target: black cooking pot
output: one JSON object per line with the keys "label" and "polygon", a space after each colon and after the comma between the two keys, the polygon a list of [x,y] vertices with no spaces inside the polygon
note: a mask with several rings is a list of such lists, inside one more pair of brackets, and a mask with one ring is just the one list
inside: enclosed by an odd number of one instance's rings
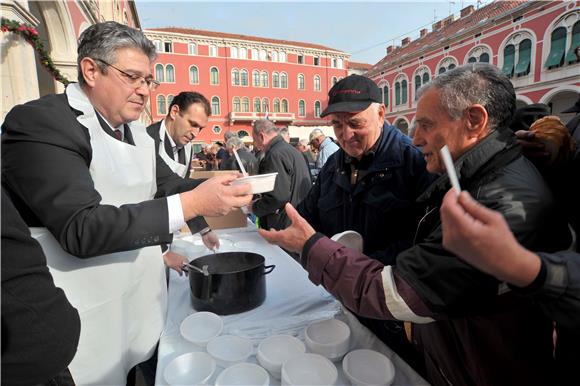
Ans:
{"label": "black cooking pot", "polygon": [[266,295],[265,275],[269,273],[274,269],[275,265],[265,266],[265,258],[259,254],[248,252],[228,252],[202,256],[189,263],[201,269],[207,264],[208,276],[193,269],[188,269],[192,304],[197,311],[208,311],[223,315],[239,313],[256,308],[264,302]]}

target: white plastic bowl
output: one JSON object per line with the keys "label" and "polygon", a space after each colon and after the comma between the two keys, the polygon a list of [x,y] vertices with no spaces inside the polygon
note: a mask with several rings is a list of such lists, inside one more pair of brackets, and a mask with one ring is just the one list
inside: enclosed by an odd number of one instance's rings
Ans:
{"label": "white plastic bowl", "polygon": [[206,353],[200,352],[193,352],[181,355],[175,358],[166,366],[163,374],[166,381],[170,385],[196,385],[204,383],[208,381],[216,370],[216,364],[213,358]]}
{"label": "white plastic bowl", "polygon": [[307,353],[288,360],[283,364],[281,374],[281,384],[289,386],[292,385],[333,385],[336,383],[338,376],[337,368],[331,361],[321,355]]}
{"label": "white plastic bowl", "polygon": [[255,364],[247,363],[240,363],[235,365],[234,365],[227,368],[219,375],[215,383],[215,386],[237,385],[244,386],[252,385],[265,386],[269,385],[270,381],[270,378],[267,372],[261,367]]}
{"label": "white plastic bowl", "polygon": [[231,183],[234,185],[248,183],[251,185],[252,193],[255,194],[269,192],[273,190],[275,185],[276,177],[278,173],[277,172],[273,173],[263,174],[238,178]]}
{"label": "white plastic bowl", "polygon": [[339,361],[349,351],[350,345],[350,329],[346,323],[336,319],[327,319],[329,320],[317,321],[308,325],[305,331],[305,343],[310,352],[322,355],[333,361]]}
{"label": "white plastic bowl", "polygon": [[289,335],[274,335],[265,339],[259,344],[256,357],[261,366],[265,368],[271,375],[277,379],[280,379],[281,375],[281,368],[284,362],[294,357],[305,353],[305,345],[298,339]]}
{"label": "white plastic bowl", "polygon": [[381,385],[388,386],[393,382],[395,375],[395,369],[391,360],[384,355],[376,351],[365,349],[353,350],[345,356],[342,363],[344,373],[352,385]]}
{"label": "white plastic bowl", "polygon": [[223,320],[219,315],[209,312],[197,312],[190,315],[184,319],[180,326],[180,333],[185,339],[201,347],[206,347],[206,346],[210,340],[216,337],[222,332],[223,326]]}
{"label": "white plastic bowl", "polygon": [[247,360],[247,358],[251,356],[253,351],[253,345],[251,341],[245,338],[232,335],[222,335],[213,339],[208,343],[206,348],[208,353],[215,359],[218,365],[224,368]]}

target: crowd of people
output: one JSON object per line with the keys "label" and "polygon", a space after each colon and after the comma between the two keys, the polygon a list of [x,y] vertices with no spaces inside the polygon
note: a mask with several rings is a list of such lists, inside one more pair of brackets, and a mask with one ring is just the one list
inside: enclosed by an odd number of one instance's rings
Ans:
{"label": "crowd of people", "polygon": [[[167,302],[166,267],[180,272],[187,259],[171,250],[172,236],[185,225],[211,249],[219,248],[219,240],[202,216],[219,216],[239,207],[256,217],[261,236],[291,253],[307,271],[312,283],[323,286],[432,385],[577,384],[576,362],[580,356],[580,257],[577,238],[580,231],[580,145],[580,100],[567,111],[578,114],[566,126],[543,105],[516,112],[514,89],[509,79],[491,64],[473,63],[447,71],[419,89],[412,139],[387,123],[380,88],[365,76],[351,75],[333,85],[323,117],[330,119],[336,141],[319,129],[292,145],[288,129],[264,118],[253,123],[251,148],[231,130],[224,133],[223,143],[207,145],[196,155],[191,143],[207,125],[211,110],[207,98],[194,91],[182,91],[171,101],[166,118],[145,128],[138,120],[156,83],[151,73],[156,48],[140,31],[111,21],[92,25],[81,34],[78,49],[78,83],[70,84],[63,94],[51,95],[12,108],[2,126],[2,381],[7,384],[133,384],[137,365],[151,385],[155,380],[156,346],[164,326]],[[273,191],[253,196],[249,185],[230,185],[244,171],[251,174],[279,173]],[[453,190],[439,150],[447,144],[463,191]],[[363,236],[361,252],[331,240],[333,235],[351,229]],[[191,177],[195,162],[207,170],[232,171],[203,181]]]}

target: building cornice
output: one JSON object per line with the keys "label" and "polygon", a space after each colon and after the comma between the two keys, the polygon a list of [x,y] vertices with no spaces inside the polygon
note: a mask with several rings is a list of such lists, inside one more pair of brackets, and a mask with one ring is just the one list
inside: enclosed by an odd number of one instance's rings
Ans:
{"label": "building cornice", "polygon": [[0,3],[1,9],[1,13],[3,17],[7,17],[9,19],[14,19],[22,23],[25,23],[34,26],[36,26],[41,22],[25,8],[15,1],[4,2],[4,1]]}

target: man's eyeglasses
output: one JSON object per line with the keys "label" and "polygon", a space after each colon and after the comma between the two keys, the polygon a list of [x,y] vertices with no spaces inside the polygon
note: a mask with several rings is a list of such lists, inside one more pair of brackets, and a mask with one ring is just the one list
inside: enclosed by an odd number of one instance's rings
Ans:
{"label": "man's eyeglasses", "polygon": [[132,74],[124,71],[109,63],[101,59],[95,59],[112,68],[118,71],[123,77],[126,81],[126,83],[132,87],[137,88],[141,87],[145,84],[149,90],[153,91],[158,87],[160,83],[151,77],[144,77],[136,74]]}

